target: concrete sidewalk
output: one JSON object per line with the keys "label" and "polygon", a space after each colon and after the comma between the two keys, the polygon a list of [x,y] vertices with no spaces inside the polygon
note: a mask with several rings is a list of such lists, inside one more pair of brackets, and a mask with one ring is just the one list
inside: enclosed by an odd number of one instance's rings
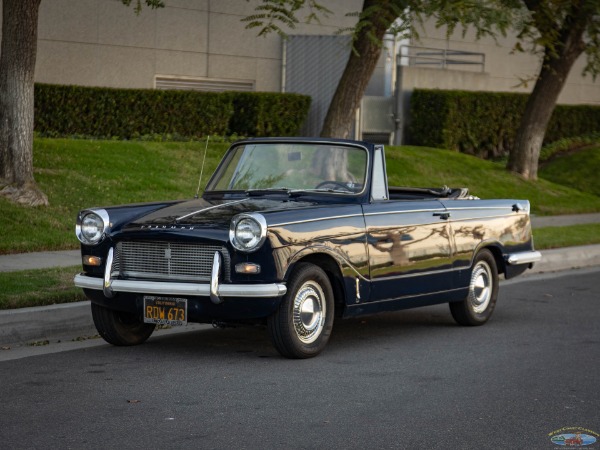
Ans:
{"label": "concrete sidewalk", "polygon": [[37,252],[17,254],[0,255],[0,272],[9,272],[16,271],[40,269],[58,267],[81,266],[81,254],[80,250],[72,250],[70,251],[55,251]]}
{"label": "concrete sidewalk", "polygon": [[581,224],[600,223],[600,213],[591,213],[589,214],[566,215],[556,216],[538,216],[532,215],[531,218],[532,228],[538,228],[549,227],[568,226]]}

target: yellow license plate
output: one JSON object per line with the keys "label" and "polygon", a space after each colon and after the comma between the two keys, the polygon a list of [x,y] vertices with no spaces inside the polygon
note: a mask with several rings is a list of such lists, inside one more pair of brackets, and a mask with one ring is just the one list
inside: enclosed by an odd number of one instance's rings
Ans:
{"label": "yellow license plate", "polygon": [[178,326],[187,324],[187,299],[167,297],[144,296],[144,322],[165,325]]}

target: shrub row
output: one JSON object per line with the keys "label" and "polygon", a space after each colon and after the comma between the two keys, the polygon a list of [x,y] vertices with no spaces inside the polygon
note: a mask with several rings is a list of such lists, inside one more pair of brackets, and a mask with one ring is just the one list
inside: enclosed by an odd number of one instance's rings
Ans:
{"label": "shrub row", "polygon": [[240,93],[232,93],[232,101],[234,112],[229,122],[230,133],[235,133],[242,136],[291,136],[297,134],[308,113],[311,100],[309,96],[294,94],[264,93],[259,94],[253,93]]}
{"label": "shrub row", "polygon": [[274,136],[289,136],[297,133],[306,117],[310,103],[310,97],[296,94],[228,92],[220,93],[188,91],[174,91],[139,89],[125,89],[35,84],[35,131],[47,136],[66,136],[81,135],[99,138],[110,138],[133,139],[149,135],[170,135],[193,138],[209,135]]}
{"label": "shrub row", "polygon": [[[527,94],[522,94],[487,92],[451,91],[416,89],[411,96],[410,111],[409,140],[411,144],[452,149],[488,159],[498,158],[506,155],[512,146],[527,99]],[[545,144],[562,138],[584,135],[600,131],[600,107],[587,105],[558,105],[555,109],[545,136]]]}

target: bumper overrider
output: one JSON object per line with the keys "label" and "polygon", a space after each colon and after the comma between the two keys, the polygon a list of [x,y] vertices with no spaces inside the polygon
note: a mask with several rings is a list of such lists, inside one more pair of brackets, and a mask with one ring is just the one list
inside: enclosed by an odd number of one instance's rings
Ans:
{"label": "bumper overrider", "polygon": [[220,304],[228,297],[267,298],[282,297],[287,291],[285,284],[278,283],[264,284],[220,284],[222,261],[220,252],[215,252],[212,267],[210,284],[204,283],[188,283],[134,280],[111,279],[113,260],[113,248],[111,248],[107,255],[105,271],[103,279],[88,276],[82,273],[75,276],[74,281],[75,286],[86,289],[102,290],[105,297],[112,298],[117,293],[121,292],[125,293],[179,296],[200,296],[209,297],[213,303]]}

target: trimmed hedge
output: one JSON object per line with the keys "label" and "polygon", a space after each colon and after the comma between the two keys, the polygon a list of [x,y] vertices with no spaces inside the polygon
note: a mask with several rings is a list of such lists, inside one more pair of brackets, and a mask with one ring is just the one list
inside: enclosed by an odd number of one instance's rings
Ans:
{"label": "trimmed hedge", "polygon": [[243,136],[292,136],[297,134],[308,113],[311,100],[309,96],[294,94],[262,93],[245,92],[231,93],[233,107],[235,112],[229,121],[230,132]]}
{"label": "trimmed hedge", "polygon": [[[515,137],[527,99],[527,94],[487,92],[457,91],[415,89],[410,99],[410,114],[409,139],[411,144],[451,149],[488,159],[505,156],[513,145]],[[544,143],[552,142],[561,138],[584,135],[600,131],[600,107],[587,105],[557,105],[549,124]]]}
{"label": "trimmed hedge", "polygon": [[35,130],[43,135],[56,137],[78,135],[103,138],[133,139],[149,135],[169,135],[187,138],[197,138],[208,135],[219,135],[236,134],[244,136],[258,136],[293,135],[298,132],[307,115],[310,97],[293,94],[267,93],[208,92],[137,89],[123,89],[35,84]]}

